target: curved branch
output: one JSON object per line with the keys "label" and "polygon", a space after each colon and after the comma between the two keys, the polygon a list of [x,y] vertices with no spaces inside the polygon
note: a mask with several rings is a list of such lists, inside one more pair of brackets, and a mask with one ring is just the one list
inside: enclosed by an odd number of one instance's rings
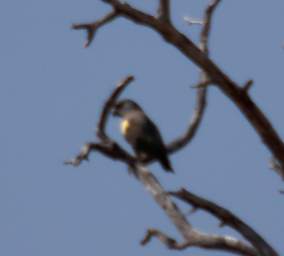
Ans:
{"label": "curved branch", "polygon": [[[100,143],[89,143],[84,146],[80,154],[72,160],[66,162],[66,164],[71,164],[77,166],[84,160],[88,159],[89,154],[93,151],[99,152],[114,160],[118,160],[125,163],[133,172],[135,176],[144,186],[152,196],[159,206],[161,207],[183,237],[185,242],[183,244],[184,246],[199,247],[207,249],[224,250],[243,255],[257,256],[257,253],[253,247],[247,245],[243,242],[231,237],[214,235],[203,233],[193,228],[177,205],[173,201],[170,194],[167,193],[161,185],[157,178],[140,163],[123,149],[105,133],[105,128],[110,111],[112,106],[122,91],[133,78],[129,76],[120,83],[114,90],[106,101],[103,107],[98,126],[98,136],[101,141]],[[176,242],[177,249],[179,246]]]}
{"label": "curved branch", "polygon": [[112,107],[115,103],[117,99],[122,92],[127,86],[131,82],[134,80],[134,76],[128,76],[122,80],[116,87],[112,92],[109,97],[105,102],[102,109],[98,123],[96,134],[101,143],[88,143],[84,145],[80,153],[74,158],[70,160],[65,161],[65,164],[69,164],[74,166],[78,166],[83,160],[88,160],[89,156],[91,152],[96,151],[101,153],[109,157],[114,160],[119,160],[123,162],[127,162],[129,166],[134,166],[137,160],[120,146],[106,134],[106,126],[110,112]]}
{"label": "curved branch", "polygon": [[[124,150],[114,141],[109,138],[105,131],[106,122],[111,108],[116,99],[129,82],[125,82],[118,90],[117,94],[113,93],[105,104],[100,119],[97,130],[97,135],[102,142],[91,144],[82,151],[78,158],[73,161],[67,162],[78,165],[81,161],[87,159],[90,152],[95,150],[104,154],[113,159],[120,160],[129,166],[134,172],[138,180],[142,183],[152,196],[157,203],[161,207],[184,238],[185,243],[179,244],[173,239],[161,233],[154,233],[159,235],[160,239],[170,241],[178,248],[189,246],[195,246],[210,249],[220,249],[244,255],[249,255],[254,256],[261,255],[265,256],[278,255],[262,251],[257,252],[253,247],[239,240],[230,237],[207,234],[201,232],[193,228],[177,205],[172,200],[171,196],[166,192],[159,182],[156,177]],[[276,157],[284,167],[284,155],[281,163],[281,157],[277,155],[276,148],[281,148],[278,142],[274,148],[269,144],[269,140],[275,141],[278,139],[277,134],[273,134],[274,130],[266,118],[246,94],[217,67],[207,56],[206,49],[202,48],[202,42],[200,48],[196,46],[186,37],[178,31],[171,25],[133,8],[129,5],[116,0],[102,0],[111,5],[116,13],[129,19],[135,22],[152,28],[162,35],[164,39],[175,46],[190,59],[194,61],[204,72],[201,77],[204,85],[206,76],[210,77],[210,82],[215,83],[244,113]],[[206,14],[209,19],[214,9],[219,1],[213,1],[213,6],[208,7],[210,10]],[[271,128],[266,134],[262,133],[263,129]],[[209,28],[205,34],[209,35],[210,25]],[[271,138],[265,141],[267,136]],[[251,116],[256,113],[257,117]],[[272,137],[270,137],[272,128]],[[205,45],[207,48],[207,40]],[[251,115],[248,111],[252,111]]]}
{"label": "curved branch", "polygon": [[128,4],[115,0],[102,0],[109,4],[123,16],[132,21],[141,25],[151,28],[159,33],[166,41],[174,46],[191,61],[192,61],[204,71],[209,76],[212,83],[220,89],[238,108],[244,115],[248,121],[255,130],[258,135],[279,163],[281,168],[279,173],[284,180],[284,145],[279,135],[272,125],[271,123],[261,110],[247,93],[236,83],[232,80],[205,54],[188,38],[171,25],[161,22],[154,17],[132,7]]}
{"label": "curved branch", "polygon": [[198,196],[190,192],[183,188],[176,192],[170,192],[169,194],[191,205],[196,209],[200,208],[216,217],[221,221],[223,225],[229,226],[241,234],[258,250],[261,255],[274,256],[278,255],[276,251],[255,231],[249,226],[231,212],[228,210],[208,200]]}
{"label": "curved branch", "polygon": [[[172,153],[180,149],[186,145],[191,142],[201,124],[207,104],[207,87],[211,82],[207,74],[203,71],[201,71],[200,76],[200,80],[198,84],[193,87],[197,89],[196,104],[193,116],[189,126],[185,134],[182,136],[176,139],[167,146],[168,153]],[[207,57],[209,54],[208,44],[211,27],[212,19],[214,11],[217,7],[221,0],[213,0],[208,6],[205,11],[205,12],[202,24],[202,29],[200,35],[200,48],[204,53]]]}
{"label": "curved branch", "polygon": [[112,93],[108,99],[105,103],[103,107],[97,128],[97,135],[102,141],[109,140],[108,136],[106,134],[105,129],[107,121],[108,118],[112,107],[115,103],[117,99],[122,92],[126,87],[128,84],[134,80],[134,77],[132,76],[128,76],[120,82]]}
{"label": "curved branch", "polygon": [[[182,148],[190,142],[196,134],[202,120],[204,112],[205,112],[206,104],[207,89],[205,88],[210,82],[207,76],[201,71],[200,81],[195,87],[197,88],[197,92],[195,109],[189,126],[184,135],[180,136],[170,143],[169,143],[167,147],[168,153],[173,153],[177,151]],[[94,33],[103,25],[109,22],[120,14],[119,10],[117,10],[114,5],[114,10],[109,14],[102,19],[92,23],[77,24],[72,26],[75,29],[86,29],[89,35],[88,38],[89,38],[86,45],[89,46],[93,38]],[[206,10],[203,25],[203,27],[200,38],[201,44],[201,49],[205,51],[208,55],[207,43],[208,45],[208,38],[211,26],[211,18],[214,10],[218,3],[214,3],[210,4]],[[159,7],[159,14],[162,22],[169,21],[170,13],[170,0],[161,0]],[[97,136],[102,140],[107,139],[102,125],[104,122],[104,118],[102,118],[97,129]],[[152,161],[152,159],[145,159],[144,162],[145,163]],[[115,3],[115,1],[111,1],[105,0],[105,2],[111,2]],[[155,17],[149,16],[153,19]],[[128,82],[126,80],[126,85]]]}
{"label": "curved branch", "polygon": [[197,132],[202,120],[205,110],[207,102],[206,103],[207,93],[207,88],[198,88],[197,91],[196,99],[196,103],[193,115],[188,128],[184,135],[181,136],[173,141],[167,145],[167,149],[168,153],[173,153],[179,150],[191,142]]}

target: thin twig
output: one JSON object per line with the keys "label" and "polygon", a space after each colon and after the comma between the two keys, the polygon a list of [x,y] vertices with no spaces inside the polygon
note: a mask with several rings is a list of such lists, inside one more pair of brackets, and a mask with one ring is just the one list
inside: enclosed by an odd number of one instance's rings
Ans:
{"label": "thin twig", "polygon": [[134,77],[132,76],[128,76],[120,82],[110,96],[106,102],[101,113],[101,114],[97,128],[97,136],[103,141],[108,139],[108,137],[106,134],[105,129],[108,117],[109,117],[109,114],[112,107],[121,93],[126,87],[128,84],[134,80]]}
{"label": "thin twig", "polygon": [[183,18],[185,22],[189,25],[204,25],[204,22],[201,20],[196,19],[189,17],[185,17]]}
{"label": "thin twig", "polygon": [[158,17],[162,22],[170,23],[170,0],[159,0]]}
{"label": "thin twig", "polygon": [[245,83],[243,87],[243,91],[246,93],[248,93],[251,88],[253,84],[253,80],[251,79],[249,80]]}
{"label": "thin twig", "polygon": [[92,42],[94,38],[95,34],[100,27],[110,22],[115,19],[118,15],[117,11],[115,10],[114,10],[108,14],[101,19],[91,23],[84,23],[74,24],[72,25],[72,29],[79,30],[86,30],[87,34],[87,38],[85,43],[84,44],[84,48],[87,48]]}
{"label": "thin twig", "polygon": [[98,152],[114,160],[118,160],[123,162],[127,162],[130,166],[133,166],[136,162],[137,160],[114,141],[109,140],[108,142],[96,143],[87,143],[83,146],[81,151],[80,152],[77,156],[70,160],[67,160],[63,163],[67,165],[79,166],[84,160],[88,161],[89,157],[92,152]]}
{"label": "thin twig", "polygon": [[161,241],[163,243],[170,249],[181,250],[183,250],[189,247],[190,245],[188,242],[182,243],[179,244],[176,240],[168,236],[162,232],[156,229],[148,229],[144,237],[141,241],[141,245],[145,246],[146,245],[150,242],[153,237],[155,237]]}
{"label": "thin twig", "polygon": [[206,8],[203,20],[204,23],[203,28],[201,32],[200,41],[200,47],[204,54],[208,56],[208,51],[209,53],[208,46],[208,40],[210,35],[212,20],[213,14],[218,5],[221,1],[222,0],[212,0]]}

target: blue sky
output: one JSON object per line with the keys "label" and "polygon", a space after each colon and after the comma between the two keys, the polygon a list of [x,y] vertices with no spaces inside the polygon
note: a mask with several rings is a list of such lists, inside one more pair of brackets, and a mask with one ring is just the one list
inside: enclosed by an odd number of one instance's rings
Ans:
{"label": "blue sky", "polygon": [[[1,32],[0,63],[1,74],[0,113],[1,118],[0,175],[0,254],[7,256],[27,255],[31,256],[64,255],[146,255],[194,255],[217,255],[221,254],[192,248],[185,252],[171,252],[155,240],[145,248],[138,245],[147,227],[156,227],[179,239],[178,235],[173,226],[140,184],[128,174],[124,165],[105,158],[98,154],[92,155],[89,163],[84,163],[78,168],[63,165],[64,160],[72,158],[86,141],[94,140],[95,127],[102,104],[117,82],[129,73],[137,78],[122,96],[132,98],[139,102],[159,127],[166,141],[170,141],[184,131],[190,119],[196,92],[189,87],[198,80],[198,69],[175,49],[166,43],[151,30],[120,19],[101,29],[90,48],[83,50],[84,33],[70,30],[70,25],[75,22],[91,21],[109,12],[109,7],[96,0],[69,1],[65,0],[58,1],[28,0],[24,1],[2,0],[0,4],[0,28]],[[185,187],[232,210],[260,233],[280,252],[284,251],[283,237],[284,225],[282,219],[284,208],[284,198],[277,191],[283,187],[283,181],[268,168],[269,153],[251,127],[232,103],[217,89],[213,87],[209,91],[209,104],[202,126],[192,144],[171,157],[177,175],[170,175],[163,172],[158,164],[150,165],[153,171],[167,189],[172,190]],[[282,136],[284,128],[283,112],[284,52],[281,46],[284,40],[283,23],[284,1],[223,1],[215,15],[210,46],[212,58],[236,81],[241,84],[252,77],[256,82],[251,91],[252,96],[267,115]],[[182,20],[182,16],[201,17],[206,1],[179,0],[174,2],[173,19],[178,28],[197,42],[199,26],[188,27]],[[236,235],[228,228],[219,229],[217,220],[204,213],[198,213],[188,218],[194,225],[205,231]],[[153,13],[157,0],[128,1],[146,11]],[[119,134],[117,120],[111,120],[107,131],[130,150]]]}

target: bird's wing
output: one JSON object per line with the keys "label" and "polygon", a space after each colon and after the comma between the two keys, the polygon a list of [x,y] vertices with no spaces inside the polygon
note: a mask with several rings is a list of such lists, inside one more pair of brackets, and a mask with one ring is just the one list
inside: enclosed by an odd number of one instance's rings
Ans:
{"label": "bird's wing", "polygon": [[156,125],[150,119],[146,117],[146,120],[143,125],[143,138],[139,138],[142,139],[143,139],[144,143],[146,143],[150,148],[149,150],[151,151],[151,147],[154,151],[159,150],[165,151],[165,148],[163,140],[161,135]]}
{"label": "bird's wing", "polygon": [[170,171],[173,172],[173,169],[167,155],[167,150],[162,138],[162,137],[158,129],[154,123],[149,119],[148,119],[146,124],[142,127],[144,127],[144,133],[145,135],[140,144],[144,145],[145,151],[151,156],[158,159],[161,164],[166,171]]}

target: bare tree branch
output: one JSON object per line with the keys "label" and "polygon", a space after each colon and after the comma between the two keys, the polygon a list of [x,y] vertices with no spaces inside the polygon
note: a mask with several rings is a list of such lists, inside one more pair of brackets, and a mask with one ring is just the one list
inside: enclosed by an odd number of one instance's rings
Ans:
{"label": "bare tree branch", "polygon": [[[142,182],[146,188],[154,198],[155,200],[165,212],[175,226],[180,232],[184,238],[186,242],[179,244],[175,242],[176,249],[180,246],[180,249],[188,247],[198,247],[206,249],[223,250],[235,253],[241,255],[249,255],[254,256],[259,255],[254,248],[232,237],[226,236],[212,235],[204,233],[192,228],[191,224],[187,220],[178,207],[171,199],[169,195],[165,191],[159,182],[153,174],[149,172],[146,168],[140,165],[136,165],[135,170],[136,176],[140,182]],[[176,241],[170,238],[168,239],[162,237],[162,233],[158,232],[156,235],[152,233],[151,235],[157,236],[159,233],[159,237],[165,240],[169,240]]]}
{"label": "bare tree branch", "polygon": [[95,34],[99,28],[115,19],[118,15],[118,13],[114,10],[108,14],[101,19],[96,21],[97,22],[89,23],[84,23],[74,24],[72,25],[72,29],[79,30],[86,30],[87,34],[87,38],[85,43],[84,44],[84,48],[87,48],[92,42],[94,38]]}
{"label": "bare tree branch", "polygon": [[185,189],[182,189],[176,192],[168,193],[179,199],[191,205],[196,209],[200,208],[218,218],[223,223],[221,224],[229,226],[241,234],[258,250],[261,255],[267,255],[274,256],[278,255],[276,251],[255,231],[234,214],[228,210],[208,200],[198,196],[192,193]]}
{"label": "bare tree branch", "polygon": [[114,160],[118,160],[120,161],[129,163],[131,166],[135,164],[137,160],[116,143],[116,142],[109,140],[108,142],[98,143],[86,143],[82,148],[79,154],[74,158],[70,160],[67,160],[63,163],[67,165],[79,166],[80,165],[82,161],[87,160],[88,162],[91,152],[98,152]]}
{"label": "bare tree branch", "polygon": [[[173,201],[170,194],[166,192],[157,179],[146,167],[135,158],[128,153],[106,134],[105,129],[110,111],[117,98],[123,90],[134,77],[128,77],[115,89],[106,102],[102,111],[97,128],[97,133],[100,143],[89,143],[84,147],[79,155],[72,160],[66,162],[67,164],[78,165],[84,160],[87,160],[89,155],[93,151],[97,151],[115,160],[123,161],[134,172],[136,177],[145,187],[182,235],[185,242],[179,243],[174,239],[157,230],[151,229],[147,234],[143,241],[145,245],[154,235],[170,248],[175,249],[184,249],[191,246],[199,247],[207,249],[223,250],[235,253],[240,255],[259,256],[275,256],[278,254],[267,244],[260,248],[252,238],[251,236],[245,237],[251,242],[254,247],[232,237],[207,234],[193,228],[177,205]],[[284,157],[279,154],[284,152],[284,147],[278,135],[267,119],[250,98],[248,94],[234,82],[219,68],[208,57],[208,38],[210,31],[212,13],[220,1],[216,0],[211,2],[205,12],[203,27],[201,33],[201,39],[200,48],[193,44],[191,40],[181,33],[169,23],[159,18],[158,19],[117,0],[102,0],[113,7],[113,14],[108,18],[103,18],[100,25],[95,25],[96,23],[74,25],[78,29],[86,29],[88,33],[88,37],[87,46],[92,41],[94,34],[100,26],[110,21],[117,16],[122,16],[132,21],[142,25],[147,26],[155,30],[168,42],[175,46],[186,56],[200,67],[202,71],[199,84],[211,83],[216,85],[220,89],[235,103],[244,114],[281,165],[284,166]],[[171,149],[172,144],[169,145],[169,152],[173,152],[181,147],[190,141],[196,131],[202,117],[206,103],[206,88],[198,88],[197,105],[193,119],[185,136],[182,136],[179,145]],[[170,13],[161,4],[169,4],[169,1],[160,1],[160,12],[164,15]],[[237,225],[232,227],[239,231],[240,226]],[[238,219],[244,227],[246,224]],[[223,223],[228,223],[222,219]],[[201,206],[195,205],[196,208]],[[258,238],[262,239],[258,234]]]}
{"label": "bare tree branch", "polygon": [[251,88],[253,84],[253,80],[251,79],[249,80],[245,83],[243,87],[243,91],[246,93],[248,93]]}
{"label": "bare tree branch", "polygon": [[212,17],[214,12],[221,0],[212,0],[206,8],[203,20],[203,28],[201,32],[201,38],[200,47],[204,54],[208,56],[209,51],[208,48],[208,41],[210,34],[212,21]]}
{"label": "bare tree branch", "polygon": [[[206,73],[207,72],[201,71],[200,76],[200,80],[198,84],[193,87],[197,89],[196,104],[193,116],[189,126],[185,134],[171,142],[167,147],[169,153],[173,153],[175,151],[180,149],[186,145],[192,140],[201,124],[202,119],[204,115],[207,103],[207,86],[212,83],[212,82]],[[200,48],[204,53],[205,55],[209,55],[208,43],[210,34],[212,19],[214,11],[217,7],[221,0],[213,0],[208,6],[205,11],[205,12],[202,24],[203,24],[200,35]]]}
{"label": "bare tree branch", "polygon": [[121,93],[126,87],[128,84],[134,80],[134,77],[132,76],[128,76],[120,82],[117,86],[117,87],[113,92],[109,98],[106,102],[103,108],[103,110],[101,114],[97,128],[97,136],[103,141],[108,140],[108,136],[106,134],[105,129],[107,121],[107,119],[109,116],[110,111],[112,107]]}
{"label": "bare tree branch", "polygon": [[154,229],[150,229],[146,232],[145,236],[141,242],[141,245],[145,245],[149,243],[154,236],[161,241],[167,248],[177,250],[183,250],[193,246],[197,246],[203,248],[209,249],[211,245],[215,249],[223,250],[238,254],[245,255],[252,255],[250,256],[256,255],[256,251],[246,244],[234,238],[227,236],[222,236],[212,235],[206,239],[208,239],[212,242],[196,245],[190,241],[186,242],[179,243],[174,239],[168,236],[162,232],[158,230]]}
{"label": "bare tree branch", "polygon": [[206,105],[207,88],[198,88],[198,89],[196,97],[196,102],[193,115],[188,128],[184,134],[173,141],[167,145],[167,149],[168,153],[173,153],[179,150],[185,146],[189,143],[190,143],[196,134],[198,129],[199,128],[205,111]]}
{"label": "bare tree branch", "polygon": [[89,143],[84,146],[80,154],[72,160],[66,162],[66,164],[70,164],[77,166],[84,160],[88,160],[89,154],[93,151],[98,152],[114,160],[118,160],[125,163],[133,172],[136,178],[141,182],[157,203],[161,207],[183,237],[185,242],[182,244],[175,244],[176,248],[184,246],[197,247],[216,250],[224,250],[242,255],[256,256],[258,255],[255,249],[247,244],[232,237],[207,234],[199,231],[193,228],[177,205],[172,201],[171,196],[166,192],[157,179],[151,172],[123,149],[105,133],[105,128],[112,106],[122,91],[133,78],[129,76],[121,82],[119,84],[114,90],[104,104],[99,121],[97,135],[101,142],[99,143]]}
{"label": "bare tree branch", "polygon": [[169,43],[173,45],[190,60],[194,62],[198,66],[209,76],[213,84],[217,86],[238,108],[244,115],[255,130],[263,142],[278,161],[281,168],[281,176],[284,180],[284,145],[279,135],[268,119],[247,93],[243,91],[241,87],[231,79],[210,59],[188,38],[171,25],[164,23],[152,16],[134,8],[128,4],[115,0],[102,0],[111,5],[122,16],[138,24],[149,27],[155,30]]}
{"label": "bare tree branch", "polygon": [[[70,160],[66,160],[64,163],[64,164],[69,165],[78,166],[80,165],[82,161],[86,160],[87,161],[89,160],[89,156],[92,151],[96,151],[96,150],[100,151],[100,149],[102,146],[102,145],[94,143],[86,143],[82,148],[79,154],[74,158]],[[102,149],[101,151],[103,151]]]}
{"label": "bare tree branch", "polygon": [[159,1],[158,18],[163,22],[170,23],[170,0],[159,0]]}
{"label": "bare tree branch", "polygon": [[144,237],[141,241],[141,245],[146,245],[150,242],[153,237],[155,237],[161,241],[163,243],[170,249],[182,250],[187,248],[189,246],[187,242],[185,243],[180,243],[182,244],[177,243],[177,241],[161,232],[161,231],[154,229],[148,229]]}
{"label": "bare tree branch", "polygon": [[91,152],[96,151],[101,153],[115,160],[118,160],[129,163],[129,166],[133,166],[137,160],[126,151],[107,135],[105,130],[109,115],[112,107],[115,103],[117,99],[122,92],[127,86],[130,82],[134,80],[134,76],[128,76],[118,83],[118,84],[104,104],[99,120],[97,127],[97,136],[101,143],[88,143],[84,145],[80,153],[74,158],[70,160],[65,161],[65,164],[69,164],[72,165],[77,166],[84,160],[88,160]]}

